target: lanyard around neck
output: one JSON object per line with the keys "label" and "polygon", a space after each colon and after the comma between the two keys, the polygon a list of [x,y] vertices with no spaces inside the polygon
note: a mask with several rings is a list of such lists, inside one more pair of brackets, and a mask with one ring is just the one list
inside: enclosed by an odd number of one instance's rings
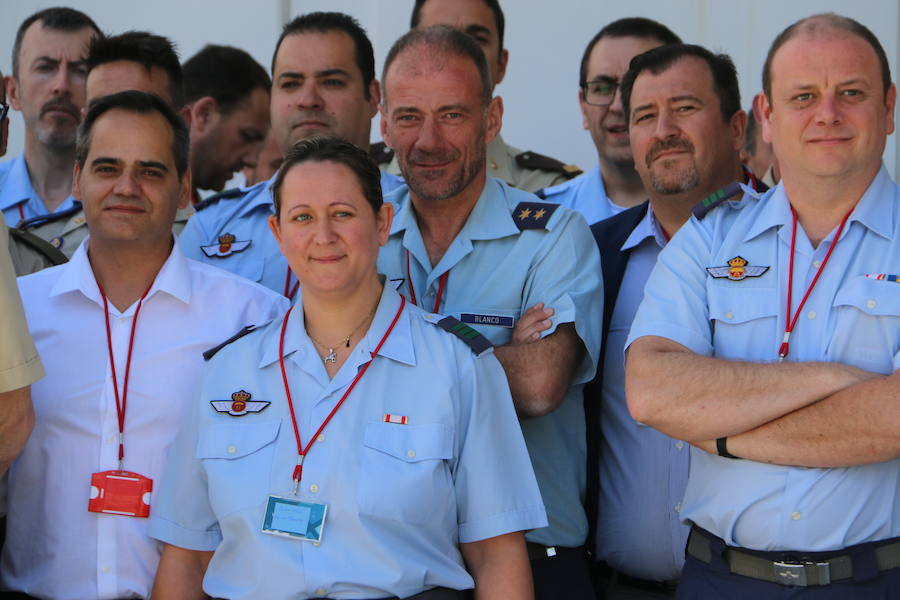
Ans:
{"label": "lanyard around neck", "polygon": [[[449,274],[449,270],[439,278],[439,285],[432,313],[438,313],[443,294],[446,286]],[[418,304],[411,275],[410,262],[410,253],[407,249],[406,254],[407,280],[410,293],[410,300],[414,306]]]}

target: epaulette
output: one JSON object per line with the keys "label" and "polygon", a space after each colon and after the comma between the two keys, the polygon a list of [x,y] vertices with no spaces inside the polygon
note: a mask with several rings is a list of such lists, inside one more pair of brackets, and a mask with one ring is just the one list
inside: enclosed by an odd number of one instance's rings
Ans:
{"label": "epaulette", "polygon": [[388,147],[385,142],[378,142],[370,145],[369,156],[376,164],[380,165],[390,163],[394,157],[395,151]]}
{"label": "epaulette", "polygon": [[568,179],[570,179],[582,174],[582,170],[575,165],[567,164],[550,157],[531,151],[526,151],[516,155],[515,159],[517,164],[520,168],[528,169],[548,171],[560,173]]}
{"label": "epaulette", "polygon": [[555,211],[560,205],[555,203],[543,202],[520,202],[515,208],[512,215],[516,225],[521,230],[544,229]]}
{"label": "epaulette", "polygon": [[68,258],[57,248],[49,242],[30,232],[18,229],[11,228],[9,231],[10,236],[17,242],[29,247],[43,256],[54,266],[63,264],[68,262]]}
{"label": "epaulette", "polygon": [[244,193],[244,189],[239,187],[228,189],[210,196],[194,205],[194,210],[199,211],[223,199],[228,199],[241,197]]}
{"label": "epaulette", "polygon": [[468,325],[451,316],[446,316],[434,324],[453,334],[463,341],[467,345],[468,345],[475,355],[479,356],[489,349],[493,347],[490,341],[480,333]]}
{"label": "epaulette", "polygon": [[202,355],[205,361],[209,361],[215,354],[228,345],[249,334],[257,329],[257,325],[247,325],[235,334],[223,342],[203,352]]}
{"label": "epaulette", "polygon": [[705,216],[715,208],[733,196],[741,192],[742,188],[738,182],[733,182],[714,192],[697,204],[692,207],[692,213],[698,220],[702,220]]}
{"label": "epaulette", "polygon": [[25,231],[50,223],[63,219],[66,219],[82,210],[82,206],[81,202],[75,201],[72,207],[64,210],[42,215],[34,216],[19,223],[15,228]]}

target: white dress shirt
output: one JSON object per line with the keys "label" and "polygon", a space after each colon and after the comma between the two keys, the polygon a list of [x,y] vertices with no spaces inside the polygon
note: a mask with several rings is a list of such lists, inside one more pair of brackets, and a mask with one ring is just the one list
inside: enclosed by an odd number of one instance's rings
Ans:
{"label": "white dress shirt", "polygon": [[[18,279],[30,328],[48,375],[32,388],[37,423],[25,449],[9,470],[7,536],[0,566],[3,586],[38,597],[71,600],[148,597],[159,558],[160,544],[146,535],[148,519],[88,512],[91,473],[118,469],[118,421],[106,335],[103,303],[87,254],[87,239],[68,263]],[[176,244],[144,300],[136,326],[127,399],[124,468],[154,479],[151,513],[169,448],[188,402],[198,397],[203,351],[218,344],[248,324],[263,324],[286,310],[286,299],[259,285],[219,269],[185,258]],[[124,384],[129,338],[137,302],[121,312],[110,302],[109,319],[119,387]]]}

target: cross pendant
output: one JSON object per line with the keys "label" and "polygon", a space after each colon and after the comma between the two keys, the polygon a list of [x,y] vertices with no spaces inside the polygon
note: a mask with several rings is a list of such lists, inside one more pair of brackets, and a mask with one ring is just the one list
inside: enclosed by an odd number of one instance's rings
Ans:
{"label": "cross pendant", "polygon": [[336,361],[336,354],[334,349],[333,348],[329,348],[329,353],[325,356],[323,358],[323,362],[326,363],[335,363]]}

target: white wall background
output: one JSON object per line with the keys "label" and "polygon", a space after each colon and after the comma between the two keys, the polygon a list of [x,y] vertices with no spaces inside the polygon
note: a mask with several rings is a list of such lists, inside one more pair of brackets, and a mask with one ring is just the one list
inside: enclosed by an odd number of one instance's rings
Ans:
{"label": "white wall background", "polygon": [[[606,23],[625,16],[644,16],[663,22],[684,39],[730,55],[738,68],[744,107],[761,87],[760,72],[769,45],[778,32],[798,18],[829,10],[855,18],[870,28],[884,45],[895,80],[900,60],[900,0],[744,0],[503,0],[507,23],[505,43],[510,52],[509,69],[497,92],[505,98],[504,136],[512,145],[541,152],[586,168],[596,163],[595,151],[587,133],[582,128],[577,102],[578,65],[586,43]],[[413,0],[143,0],[71,0],[68,4],[87,13],[107,32],[116,33],[129,29],[146,29],[169,37],[177,43],[182,59],[188,58],[208,42],[242,46],[267,68],[282,24],[294,15],[315,10],[338,10],[355,16],[367,30],[375,48],[378,72],[391,43],[407,29]],[[8,75],[11,65],[9,56],[18,24],[34,11],[66,2],[42,0],[7,0],[1,3],[3,16],[0,20],[0,68]],[[23,135],[20,115],[12,112],[8,158],[21,152]],[[900,172],[896,134],[889,138],[884,160],[893,173]],[[378,127],[373,125],[373,140],[379,139]]]}

